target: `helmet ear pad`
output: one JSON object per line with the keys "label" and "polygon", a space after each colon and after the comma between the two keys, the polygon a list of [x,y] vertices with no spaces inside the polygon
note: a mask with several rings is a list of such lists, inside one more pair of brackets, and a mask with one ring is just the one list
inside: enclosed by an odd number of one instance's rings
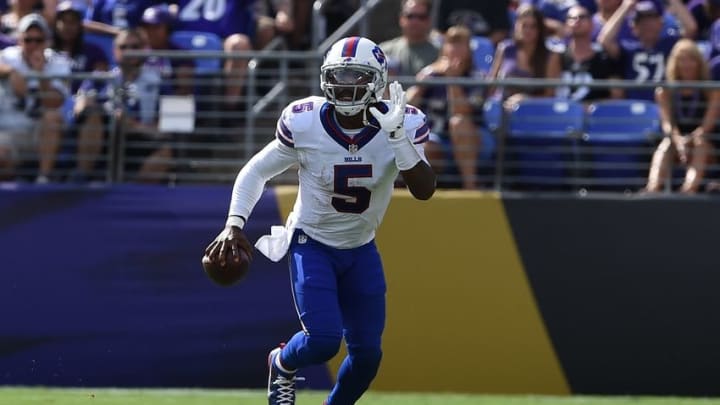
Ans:
{"label": "helmet ear pad", "polygon": [[387,83],[387,62],[383,51],[371,40],[361,37],[348,37],[340,40],[331,47],[325,56],[320,75],[321,89],[328,102],[335,106],[335,110],[344,115],[355,115],[361,112],[369,105],[382,99]]}

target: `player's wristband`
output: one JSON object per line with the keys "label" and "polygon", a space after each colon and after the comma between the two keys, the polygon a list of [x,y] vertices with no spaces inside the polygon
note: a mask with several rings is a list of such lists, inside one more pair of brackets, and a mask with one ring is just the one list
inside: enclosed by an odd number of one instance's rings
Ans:
{"label": "player's wristband", "polygon": [[229,216],[226,222],[226,226],[236,226],[240,228],[241,229],[243,229],[244,225],[245,225],[246,221],[244,217],[235,215],[230,215],[232,216]]}
{"label": "player's wristband", "polygon": [[389,137],[388,141],[395,154],[395,158],[396,166],[402,171],[412,169],[418,162],[422,160],[418,152],[415,148],[411,141],[404,133],[402,129],[401,129],[398,137]]}

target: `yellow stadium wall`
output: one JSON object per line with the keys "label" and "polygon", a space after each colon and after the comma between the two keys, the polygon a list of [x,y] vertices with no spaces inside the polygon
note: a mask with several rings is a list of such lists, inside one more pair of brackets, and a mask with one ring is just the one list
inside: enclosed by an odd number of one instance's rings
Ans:
{"label": "yellow stadium wall", "polygon": [[[384,339],[384,360],[373,390],[442,391],[497,393],[720,396],[717,378],[720,373],[720,302],[716,236],[720,225],[720,199],[617,196],[577,197],[570,195],[543,196],[441,191],[428,202],[417,201],[404,191],[397,191],[377,236],[389,285],[387,327]],[[282,214],[287,215],[295,196],[294,189],[278,189]],[[342,356],[338,356],[328,365],[335,376]]]}
{"label": "yellow stadium wall", "polygon": [[[429,202],[416,201],[406,192],[397,192],[377,236],[377,241],[383,257],[388,285],[388,314],[383,346],[384,354],[382,367],[372,389],[391,390],[567,394],[569,390],[526,278],[500,198],[496,194],[440,192]],[[279,188],[277,192],[283,216],[288,215],[295,197],[295,188]],[[344,352],[329,364],[335,376]]]}

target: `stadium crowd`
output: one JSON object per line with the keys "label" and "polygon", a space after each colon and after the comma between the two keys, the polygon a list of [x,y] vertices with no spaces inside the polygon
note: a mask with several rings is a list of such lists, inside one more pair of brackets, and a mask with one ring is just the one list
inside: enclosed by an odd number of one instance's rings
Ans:
{"label": "stadium crowd", "polygon": [[[407,92],[409,102],[427,112],[432,135],[426,151],[443,187],[470,189],[489,187],[486,174],[494,171],[498,150],[498,132],[487,115],[488,103],[498,103],[501,116],[510,114],[530,99],[552,99],[578,103],[588,110],[601,100],[642,100],[657,106],[662,135],[650,146],[656,150],[643,170],[647,180],[641,192],[661,192],[669,176],[682,176],[678,191],[690,194],[704,190],[714,176],[719,93],[715,88],[696,86],[666,88],[665,83],[698,82],[720,79],[720,0],[503,0],[470,2],[459,0],[394,0],[381,3],[384,15],[377,20],[392,18],[392,24],[377,24],[367,36],[379,43],[387,56],[391,78],[415,77]],[[191,95],[199,91],[195,81],[200,62],[188,58],[148,57],[122,57],[127,50],[169,51],[187,49],[176,32],[201,32],[222,51],[256,51],[272,46],[279,38],[284,50],[310,50],[313,35],[312,0],[196,1],[182,0],[166,3],[153,0],[0,0],[0,180],[24,180],[38,183],[97,180],[97,168],[110,163],[104,156],[123,156],[121,168],[129,181],[166,182],[172,167],[176,134],[161,132],[158,127],[160,97],[166,95]],[[212,108],[237,115],[244,114],[248,58],[226,58],[220,68],[219,100]],[[363,2],[356,0],[327,0],[322,3],[327,37]],[[565,85],[542,87],[486,85],[512,79],[560,79]],[[649,86],[613,88],[586,85],[593,80],[621,79]],[[466,79],[438,85],[436,79]],[[114,132],[122,134],[122,143],[115,140]],[[240,127],[236,121],[220,125]],[[62,80],[62,75],[72,75],[72,80]]]}

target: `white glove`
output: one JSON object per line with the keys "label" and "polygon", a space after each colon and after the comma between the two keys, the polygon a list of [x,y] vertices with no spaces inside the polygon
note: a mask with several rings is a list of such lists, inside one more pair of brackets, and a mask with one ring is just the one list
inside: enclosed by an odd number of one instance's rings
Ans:
{"label": "white glove", "polygon": [[[401,85],[396,81],[395,81],[389,85],[390,102],[388,112],[384,114],[374,107],[369,107],[369,112],[373,115],[380,125],[381,129],[389,133],[391,137],[395,137],[398,135],[404,135],[401,130],[403,129],[406,103],[406,97]],[[400,132],[396,135],[394,132]]]}

